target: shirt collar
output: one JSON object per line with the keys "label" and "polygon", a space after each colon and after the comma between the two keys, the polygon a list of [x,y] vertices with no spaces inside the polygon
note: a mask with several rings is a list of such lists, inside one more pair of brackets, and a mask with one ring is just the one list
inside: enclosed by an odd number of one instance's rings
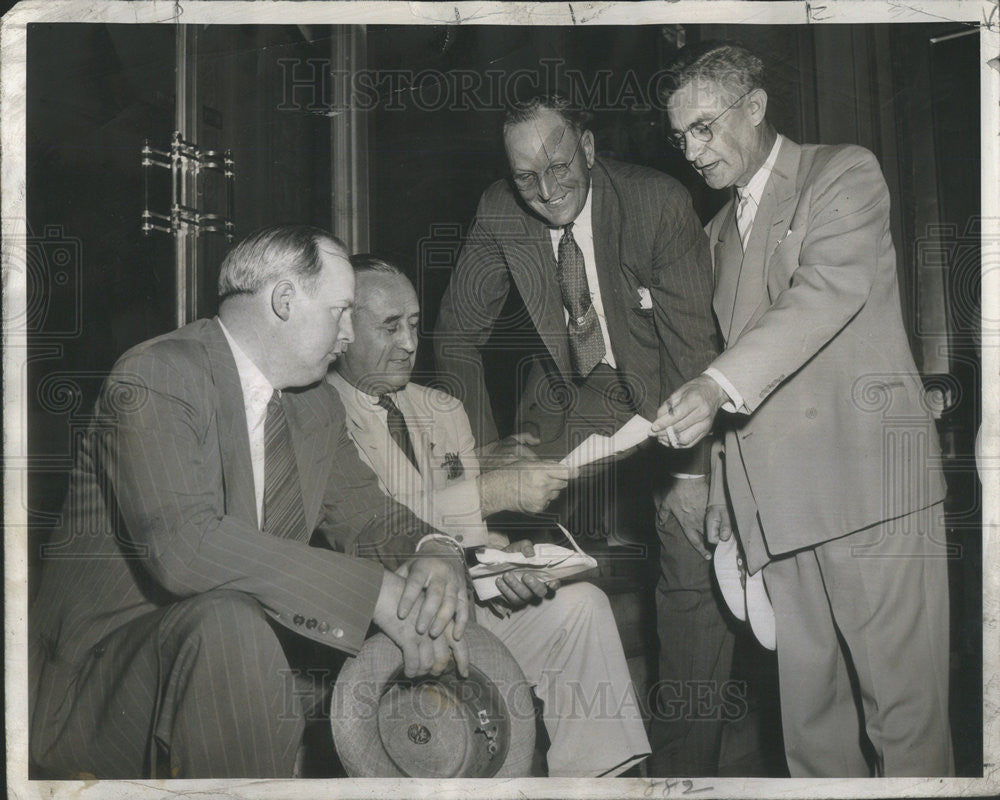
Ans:
{"label": "shirt collar", "polygon": [[[369,394],[349,382],[338,370],[334,369],[328,375],[328,381],[340,391],[345,392],[352,398],[357,406],[364,409],[374,411],[382,409],[378,404],[379,396]],[[386,393],[396,402],[399,390]]]}
{"label": "shirt collar", "polygon": [[262,398],[264,403],[268,402],[274,391],[273,387],[257,366],[241,348],[220,319],[219,324],[230,346],[238,372],[244,396],[257,402]]}
{"label": "shirt collar", "polygon": [[758,207],[762,199],[764,189],[768,181],[773,168],[784,137],[778,133],[766,160],[743,188],[737,187],[737,194],[741,200],[748,195]]}

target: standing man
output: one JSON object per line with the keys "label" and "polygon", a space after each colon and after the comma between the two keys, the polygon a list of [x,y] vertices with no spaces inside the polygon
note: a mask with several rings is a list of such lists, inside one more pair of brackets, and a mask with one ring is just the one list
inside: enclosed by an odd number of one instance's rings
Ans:
{"label": "standing man", "polygon": [[[749,572],[761,571],[775,611],[782,719],[787,759],[792,777],[951,775],[953,770],[948,721],[948,594],[942,500],[945,492],[935,428],[922,401],[922,386],[904,332],[890,227],[888,190],[874,155],[858,146],[799,145],[776,133],[765,117],[768,98],[760,59],[739,45],[708,43],[683,52],[671,69],[673,80],[668,102],[672,140],[711,188],[735,187],[732,198],[708,226],[716,274],[715,309],[727,347],[705,372],[678,389],[661,409],[654,428],[663,442],[689,448],[708,432],[720,408],[730,413],[716,423],[726,434],[712,473],[723,472]],[[710,544],[732,535],[721,482],[714,480],[706,530]],[[866,763],[861,742],[872,745],[876,763]]]}
{"label": "standing man", "polygon": [[[484,379],[482,354],[513,286],[519,292],[544,347],[519,394],[518,438],[535,444],[538,455],[559,459],[592,433],[611,434],[636,412],[652,419],[660,402],[682,382],[700,373],[717,352],[711,309],[712,276],[707,243],[686,191],[675,180],[651,169],[597,158],[594,135],[587,127],[590,116],[559,97],[543,97],[515,106],[506,114],[503,135],[511,176],[486,189],[441,306],[435,341],[438,368],[456,380],[478,441],[489,444],[498,438]],[[732,639],[712,591],[701,514],[707,499],[708,450],[675,454],[661,485],[654,482],[656,449],[648,449],[608,469],[584,488],[570,485],[577,502],[568,523],[581,535],[621,535],[632,514],[650,507],[653,490],[659,490],[660,575],[656,593],[660,644],[659,689],[665,712],[654,717],[652,775],[715,775],[723,725],[715,707],[705,712],[704,687],[719,691],[730,675]]]}
{"label": "standing man", "polygon": [[[375,471],[385,492],[406,505],[467,548],[486,544],[533,556],[528,540],[509,544],[487,533],[483,518],[488,512],[534,507],[541,511],[558,490],[539,489],[531,473],[538,472],[565,486],[568,469],[554,462],[517,461],[481,474],[468,419],[460,402],[448,394],[409,381],[416,355],[420,308],[411,282],[392,264],[364,254],[350,258],[356,272],[355,339],[328,376],[347,410],[348,430],[363,460]],[[530,573],[509,571],[495,581],[502,596],[493,607],[479,605],[476,621],[496,635],[508,648],[543,702],[543,717],[551,744],[547,754],[549,777],[617,776],[649,754],[649,745],[611,607],[604,593],[590,583],[547,584]]]}
{"label": "standing man", "polygon": [[[30,614],[31,758],[50,777],[130,778],[291,777],[308,709],[299,707],[282,641],[299,636],[348,653],[357,653],[372,621],[402,648],[407,675],[444,669],[452,651],[462,672],[468,656],[460,638],[467,614],[464,561],[411,511],[385,498],[346,434],[343,408],[323,379],[329,365],[352,339],[353,272],[340,241],[316,228],[280,225],[254,233],[231,250],[220,268],[220,314],[138,345],[119,359],[102,388],[91,424],[82,438],[60,524],[46,555],[39,592]],[[336,552],[308,545],[314,531]],[[357,555],[379,556],[386,566]]]}

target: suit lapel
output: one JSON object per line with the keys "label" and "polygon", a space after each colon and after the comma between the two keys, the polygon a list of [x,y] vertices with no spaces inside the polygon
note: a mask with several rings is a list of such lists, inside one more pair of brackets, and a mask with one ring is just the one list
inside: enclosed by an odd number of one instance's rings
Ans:
{"label": "suit lapel", "polygon": [[713,305],[720,328],[728,344],[732,334],[732,324],[736,299],[737,287],[743,259],[743,254],[738,231],[735,222],[735,200],[731,199],[721,212],[722,218],[717,240],[714,246],[713,260],[716,278],[716,289],[713,299]]}
{"label": "suit lapel", "polygon": [[222,461],[225,507],[225,513],[245,520],[259,528],[252,467],[242,387],[232,352],[217,319],[213,319],[206,328],[205,344],[217,397],[219,442]]}
{"label": "suit lapel", "polygon": [[509,224],[524,223],[520,230],[512,231],[503,244],[508,267],[537,332],[563,375],[569,376],[572,370],[568,348],[568,337],[563,309],[561,293],[557,278],[557,264],[553,251],[549,229],[532,214],[525,212],[522,218]]}
{"label": "suit lapel", "polygon": [[628,345],[630,338],[627,333],[624,315],[628,306],[627,300],[622,298],[621,265],[622,255],[619,251],[621,212],[616,193],[604,166],[598,161],[592,171],[592,225],[594,249],[599,286],[609,336],[618,368],[623,371],[627,368],[630,355]]}
{"label": "suit lapel", "polygon": [[795,198],[795,180],[799,148],[785,138],[780,148],[762,197],[749,237],[738,282],[730,336],[727,340],[738,337],[758,316],[758,310],[769,303],[766,285],[767,263],[783,231],[787,229]]}

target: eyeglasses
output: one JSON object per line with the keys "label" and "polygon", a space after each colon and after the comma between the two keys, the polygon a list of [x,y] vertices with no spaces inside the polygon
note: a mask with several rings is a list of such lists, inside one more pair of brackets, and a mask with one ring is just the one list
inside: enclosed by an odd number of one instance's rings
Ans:
{"label": "eyeglasses", "polygon": [[[551,163],[542,174],[542,181],[546,176],[550,176],[559,183],[568,177],[573,163],[579,151],[583,135],[582,132],[576,143],[572,156],[568,162]],[[537,190],[541,182],[537,173],[529,172],[520,172],[511,177],[520,192],[529,193]]]}
{"label": "eyeglasses", "polygon": [[693,139],[705,143],[710,142],[714,136],[712,126],[725,114],[734,107],[752,91],[752,89],[744,93],[709,122],[695,122],[684,131],[674,132],[668,135],[667,140],[672,146],[681,151],[686,149],[686,135],[690,134]]}

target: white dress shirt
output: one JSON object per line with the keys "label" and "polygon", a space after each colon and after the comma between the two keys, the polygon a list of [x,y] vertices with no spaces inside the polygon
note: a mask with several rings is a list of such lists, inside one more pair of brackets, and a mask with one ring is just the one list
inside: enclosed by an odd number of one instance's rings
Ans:
{"label": "white dress shirt", "polygon": [[[784,136],[778,134],[766,160],[744,187],[736,187],[737,197],[733,201],[738,203],[746,199],[746,207],[742,217],[744,229],[741,233],[741,240],[745,243],[749,238],[754,220],[779,152]],[[723,410],[733,413],[746,413],[743,396],[730,381],[716,368],[710,366],[704,370],[704,374],[716,381],[728,396],[729,400],[722,405]]]}
{"label": "white dress shirt", "polygon": [[[616,369],[616,363],[612,349],[605,316],[596,266],[592,220],[592,190],[588,189],[587,199],[583,208],[573,223],[572,235],[583,255],[588,286],[592,303],[597,314],[601,331],[605,346],[605,355],[600,361]],[[559,242],[564,232],[564,228],[550,228],[549,232],[554,254],[558,263],[558,250]],[[569,314],[564,305],[564,317],[568,325]]]}
{"label": "white dress shirt", "polygon": [[262,520],[262,510],[265,474],[265,426],[267,406],[275,389],[259,369],[240,347],[220,320],[219,324],[230,346],[236,365],[242,388],[250,449],[258,523],[259,528]]}

